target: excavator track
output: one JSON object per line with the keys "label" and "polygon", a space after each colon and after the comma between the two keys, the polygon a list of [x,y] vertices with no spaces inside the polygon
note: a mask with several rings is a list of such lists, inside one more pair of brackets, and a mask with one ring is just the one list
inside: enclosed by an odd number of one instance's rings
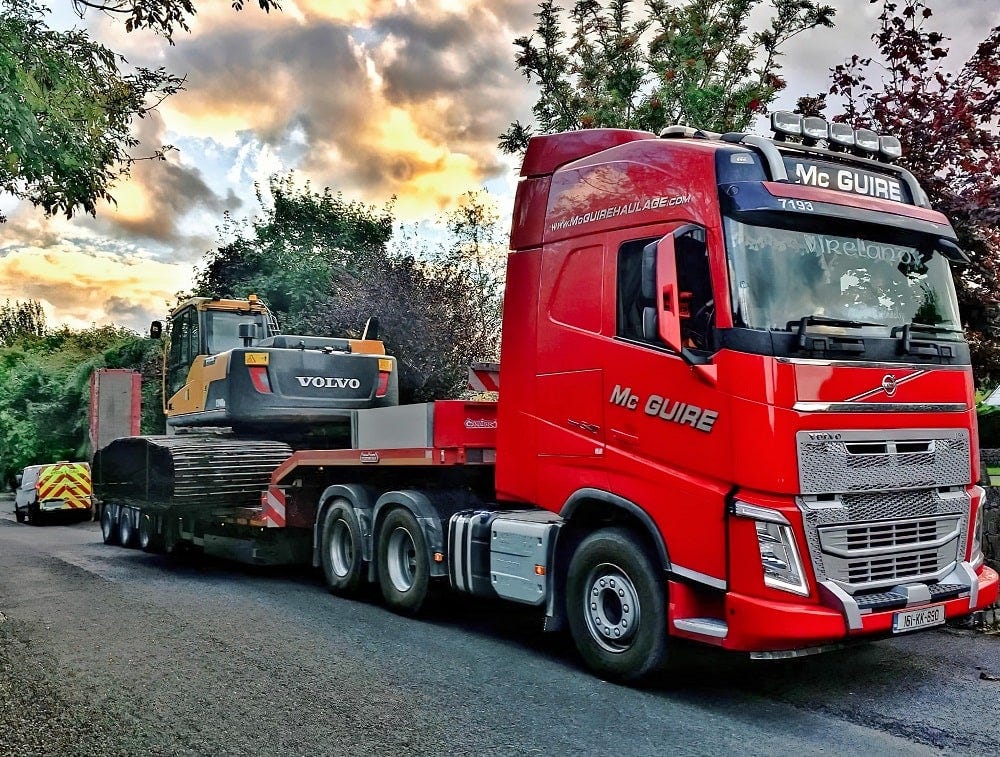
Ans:
{"label": "excavator track", "polygon": [[118,439],[96,453],[93,464],[94,491],[104,501],[172,503],[178,505],[217,507],[253,507],[259,505],[261,492],[265,490],[273,470],[292,454],[292,448],[284,442],[246,440],[224,435],[188,435],[129,437]]}

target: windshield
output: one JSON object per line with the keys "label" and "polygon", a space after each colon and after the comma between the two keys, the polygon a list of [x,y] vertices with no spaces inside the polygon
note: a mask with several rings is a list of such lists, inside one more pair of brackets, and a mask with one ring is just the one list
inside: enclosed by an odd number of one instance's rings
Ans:
{"label": "windshield", "polygon": [[205,335],[208,354],[215,354],[243,346],[243,342],[239,337],[239,326],[244,323],[251,324],[256,324],[255,338],[260,339],[263,335],[263,320],[259,314],[241,314],[233,312],[205,311]]}
{"label": "windshield", "polygon": [[730,269],[735,325],[753,329],[792,330],[806,316],[893,327],[914,324],[936,327],[939,331],[960,333],[961,325],[951,273],[944,258],[933,250],[933,239],[921,240],[894,230],[882,235],[867,231],[867,236],[845,236],[823,231],[797,230],[750,225],[726,217],[725,230]]}

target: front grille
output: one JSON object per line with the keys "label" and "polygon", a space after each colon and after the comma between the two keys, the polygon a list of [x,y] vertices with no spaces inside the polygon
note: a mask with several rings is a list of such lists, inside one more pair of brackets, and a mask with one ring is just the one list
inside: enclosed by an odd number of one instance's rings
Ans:
{"label": "front grille", "polygon": [[868,592],[907,583],[938,581],[946,576],[964,553],[966,538],[965,527],[971,502],[965,490],[940,492],[933,490],[904,492],[874,492],[836,496],[832,498],[800,497],[798,501],[814,570],[819,581],[833,580],[850,593]]}
{"label": "front grille", "polygon": [[881,521],[866,523],[853,523],[819,528],[819,539],[824,552],[846,557],[862,554],[877,554],[882,552],[931,546],[939,546],[957,536],[960,514],[955,514],[953,518],[928,518],[909,520]]}
{"label": "front grille", "polygon": [[846,574],[848,582],[852,584],[871,584],[889,581],[898,583],[915,580],[933,575],[938,567],[938,553],[934,551],[913,554],[897,555],[847,561]]}
{"label": "front grille", "polygon": [[832,431],[828,432],[799,431],[796,436],[800,491],[804,494],[819,494],[930,488],[946,486],[959,486],[969,483],[971,454],[968,430],[962,429],[933,429],[929,430]]}

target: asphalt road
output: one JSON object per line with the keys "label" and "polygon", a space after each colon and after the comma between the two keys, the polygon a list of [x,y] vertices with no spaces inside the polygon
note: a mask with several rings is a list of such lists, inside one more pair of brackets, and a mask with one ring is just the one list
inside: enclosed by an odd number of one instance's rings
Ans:
{"label": "asphalt road", "polygon": [[567,636],[542,634],[538,616],[511,606],[452,598],[424,620],[399,619],[373,601],[348,601],[330,596],[312,570],[255,570],[224,563],[164,557],[102,544],[96,523],[31,527],[14,523],[9,500],[0,500],[0,754],[511,754],[921,754],[932,753],[989,754],[998,752],[1000,680],[1000,638],[945,628],[819,656],[780,662],[754,662],[693,646],[676,647],[672,669],[642,691],[605,683],[584,671]]}

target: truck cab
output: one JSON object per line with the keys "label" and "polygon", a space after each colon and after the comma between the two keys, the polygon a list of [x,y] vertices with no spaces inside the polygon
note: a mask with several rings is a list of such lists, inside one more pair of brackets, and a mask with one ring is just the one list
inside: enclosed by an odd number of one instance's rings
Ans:
{"label": "truck cab", "polygon": [[665,573],[671,612],[668,633],[764,656],[818,648],[856,635],[899,632],[969,613],[997,596],[997,574],[983,565],[978,454],[969,350],[962,333],[950,265],[965,261],[947,218],[933,210],[913,176],[890,161],[899,152],[896,140],[807,118],[823,139],[803,136],[801,118],[778,113],[774,139],[673,128],[661,135],[627,130],[594,130],[534,138],[525,156],[512,227],[501,357],[503,389],[498,405],[497,495],[502,501],[535,503],[585,528],[622,522],[640,532]]}

